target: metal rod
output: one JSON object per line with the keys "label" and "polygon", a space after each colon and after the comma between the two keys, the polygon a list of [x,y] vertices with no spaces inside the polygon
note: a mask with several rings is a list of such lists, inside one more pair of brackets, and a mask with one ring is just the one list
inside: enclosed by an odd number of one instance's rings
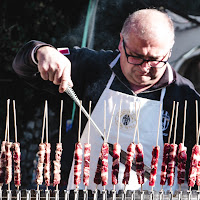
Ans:
{"label": "metal rod", "polygon": [[179,191],[178,194],[178,200],[182,200],[182,191]]}
{"label": "metal rod", "polygon": [[74,200],[78,200],[79,198],[79,191],[80,190],[76,189],[74,191]]}
{"label": "metal rod", "polygon": [[0,200],[2,200],[2,189],[0,187]]}
{"label": "metal rod", "polygon": [[96,188],[93,192],[93,200],[97,200],[98,198],[98,190]]}
{"label": "metal rod", "polygon": [[173,200],[173,192],[171,190],[169,193],[169,200]]}
{"label": "metal rod", "polygon": [[64,190],[64,194],[65,198],[63,199],[68,200],[69,200],[69,196],[70,192],[69,190]]}
{"label": "metal rod", "polygon": [[83,200],[88,200],[88,190],[84,189],[86,190],[83,190],[84,194],[84,196]]}
{"label": "metal rod", "polygon": [[16,190],[16,194],[17,200],[21,200],[21,191],[20,190]]}
{"label": "metal rod", "polygon": [[50,200],[50,190],[45,190],[45,198],[46,200]]}
{"label": "metal rod", "polygon": [[191,190],[187,191],[188,195],[188,200],[191,200],[191,191],[189,191]]}
{"label": "metal rod", "polygon": [[135,200],[135,190],[133,190],[131,196],[131,200]]}
{"label": "metal rod", "polygon": [[116,190],[112,190],[112,200],[116,200]]}
{"label": "metal rod", "polygon": [[144,200],[144,191],[142,191],[140,192],[141,200]]}
{"label": "metal rod", "polygon": [[107,200],[107,190],[102,190],[102,192],[103,200]]}
{"label": "metal rod", "polygon": [[40,200],[40,190],[37,190],[35,191],[36,195],[36,200]]}
{"label": "metal rod", "polygon": [[164,200],[164,194],[162,189],[159,193],[159,200]]}
{"label": "metal rod", "polygon": [[198,189],[197,194],[197,200],[200,200],[200,191]]}
{"label": "metal rod", "polygon": [[55,190],[54,193],[55,191],[55,200],[59,200],[59,190]]}
{"label": "metal rod", "polygon": [[31,200],[31,191],[30,190],[26,190],[26,198],[27,200]]}
{"label": "metal rod", "polygon": [[154,200],[154,191],[152,191],[154,190],[150,191],[150,200]]}
{"label": "metal rod", "polygon": [[11,190],[7,190],[7,200],[12,200],[12,194]]}
{"label": "metal rod", "polygon": [[[65,92],[73,99],[76,104],[80,107],[80,101],[72,88],[68,86],[68,88]],[[82,111],[88,119],[90,119],[91,122],[96,129],[100,134],[103,138],[104,136],[104,135],[93,120],[83,106],[81,106],[81,109]]]}
{"label": "metal rod", "polygon": [[123,190],[122,196],[122,200],[126,200],[126,190]]}

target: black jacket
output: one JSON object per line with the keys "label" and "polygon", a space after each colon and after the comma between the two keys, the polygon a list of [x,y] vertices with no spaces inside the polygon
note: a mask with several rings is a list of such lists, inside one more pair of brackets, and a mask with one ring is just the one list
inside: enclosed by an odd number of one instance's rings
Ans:
{"label": "black jacket", "polygon": [[[113,69],[110,68],[109,63],[119,54],[119,50],[113,51],[104,51],[106,50],[97,51],[85,48],[77,48],[70,49],[70,55],[67,56],[70,60],[72,64],[72,80],[74,84],[73,88],[77,95],[83,102],[83,106],[88,110],[89,101],[92,100],[92,110],[93,110],[109,79],[113,71],[116,75],[110,89],[131,95],[135,95],[131,90],[128,82],[122,73],[119,62],[115,65]],[[154,100],[160,100],[161,88],[166,87],[166,92],[163,103],[163,127],[166,122],[170,123],[173,101],[179,102],[179,108],[177,129],[176,142],[178,144],[182,142],[184,107],[185,100],[187,100],[187,114],[186,129],[185,144],[187,147],[188,156],[187,167],[187,174],[189,167],[189,161],[192,148],[196,142],[196,123],[195,100],[200,100],[199,95],[195,90],[193,84],[187,79],[178,74],[174,69],[173,72],[173,80],[169,85],[168,80],[168,68],[162,77],[154,86],[143,92],[137,94],[137,96]],[[51,82],[42,80],[36,66],[31,59],[31,53],[33,48],[37,45],[48,45],[39,41],[30,41],[22,47],[16,56],[13,63],[13,67],[17,74],[25,79],[28,83],[37,88],[46,90],[54,94],[58,94],[58,86],[53,85]],[[65,164],[66,176],[66,180],[70,169],[74,147],[74,143],[77,142],[78,112],[75,114],[75,120],[70,134],[65,135],[63,141],[64,145],[63,161],[67,163],[67,168]],[[163,139],[165,143],[168,139],[169,125],[168,128],[164,130]],[[84,118],[82,120],[82,129],[83,129],[88,119]],[[68,94],[63,94],[63,98],[67,101],[71,101],[67,95]],[[173,139],[173,130],[172,132],[171,143]]]}

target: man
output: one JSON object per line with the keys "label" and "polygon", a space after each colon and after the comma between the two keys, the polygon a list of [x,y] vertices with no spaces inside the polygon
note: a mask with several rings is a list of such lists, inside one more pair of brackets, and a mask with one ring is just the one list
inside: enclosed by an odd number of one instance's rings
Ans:
{"label": "man", "polygon": [[[196,127],[195,100],[199,100],[199,94],[196,92],[192,83],[175,72],[168,62],[174,42],[174,30],[172,21],[166,14],[154,9],[144,9],[136,12],[129,16],[125,22],[120,34],[119,51],[96,51],[85,48],[81,48],[66,49],[65,56],[50,45],[39,41],[30,41],[19,51],[13,63],[14,70],[29,83],[37,88],[44,89],[50,92],[57,93],[58,89],[52,85],[58,85],[60,93],[63,93],[63,98],[66,98],[65,91],[68,85],[72,87],[78,96],[83,102],[83,106],[88,110],[89,101],[92,100],[92,118],[103,132],[104,127],[103,118],[104,99],[107,103],[106,118],[109,123],[114,106],[116,104],[116,109],[112,126],[108,140],[109,143],[114,144],[117,139],[119,103],[122,99],[122,104],[120,118],[120,127],[119,142],[124,152],[133,140],[136,127],[136,112],[140,105],[140,110],[138,127],[139,133],[134,142],[136,143],[140,142],[143,146],[144,152],[144,164],[149,167],[151,163],[151,155],[152,147],[156,145],[157,140],[160,147],[160,152],[156,185],[154,189],[158,191],[161,189],[160,182],[160,177],[162,158],[163,144],[168,141],[169,126],[171,121],[173,101],[179,102],[179,106],[177,130],[172,130],[171,142],[173,141],[174,131],[176,132],[176,144],[182,143],[183,119],[183,115],[185,100],[188,102],[185,144],[188,149],[187,173],[189,166],[189,159],[191,154],[191,150],[196,141]],[[93,181],[97,162],[103,140],[95,128],[91,127],[90,141],[92,146],[91,157],[90,182],[89,189],[97,188]],[[77,143],[77,126],[78,114],[71,134],[62,139],[64,152],[62,159],[66,161],[65,169],[70,170],[75,141]],[[129,184],[125,187],[132,190],[140,189],[135,171],[131,170]],[[81,144],[87,142],[87,134],[88,126],[86,118],[82,118],[82,129]],[[120,163],[119,182],[116,186],[117,190],[125,188],[122,182],[125,168],[124,163]],[[109,167],[108,184],[105,188],[109,190],[113,188],[111,181],[111,168],[112,158],[109,154]],[[73,166],[69,176],[68,185],[68,189],[76,188],[73,184]],[[161,118],[162,126],[157,134],[160,106],[161,104],[163,109]],[[147,176],[142,189],[150,189]],[[172,189],[177,189],[177,179],[175,175],[175,181]],[[80,189],[84,189],[83,183],[80,183]],[[103,189],[99,185],[97,189]],[[166,184],[165,189],[169,189]]]}

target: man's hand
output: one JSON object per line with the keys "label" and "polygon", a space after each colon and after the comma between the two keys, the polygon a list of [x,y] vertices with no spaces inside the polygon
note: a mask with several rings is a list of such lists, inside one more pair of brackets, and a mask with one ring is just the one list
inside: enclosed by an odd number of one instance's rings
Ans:
{"label": "man's hand", "polygon": [[45,80],[47,80],[51,81],[56,85],[60,85],[59,88],[59,92],[62,93],[66,90],[68,85],[72,88],[73,84],[71,78],[71,63],[68,58],[67,58],[55,49],[51,47],[47,46],[42,46],[44,47],[39,48],[36,55],[38,62],[38,69],[42,78]]}

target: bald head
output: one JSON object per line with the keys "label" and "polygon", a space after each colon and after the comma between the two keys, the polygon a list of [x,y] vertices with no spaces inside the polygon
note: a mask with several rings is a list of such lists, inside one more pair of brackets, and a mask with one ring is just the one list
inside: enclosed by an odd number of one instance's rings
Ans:
{"label": "bald head", "polygon": [[137,35],[140,39],[148,41],[158,41],[167,40],[171,46],[172,47],[174,43],[174,28],[173,23],[167,14],[166,14],[155,9],[143,9],[138,11],[137,11],[130,15],[126,20],[123,26],[121,33],[124,39],[128,40],[130,35],[133,34]]}

